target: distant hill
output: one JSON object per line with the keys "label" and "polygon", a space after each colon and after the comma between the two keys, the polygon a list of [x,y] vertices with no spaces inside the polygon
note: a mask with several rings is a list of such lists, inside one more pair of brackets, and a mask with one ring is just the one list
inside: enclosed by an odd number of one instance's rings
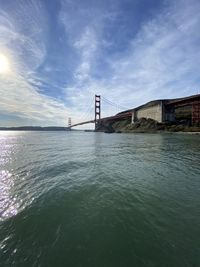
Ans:
{"label": "distant hill", "polygon": [[69,131],[72,130],[67,127],[50,126],[46,127],[36,126],[22,126],[20,127],[0,127],[0,130],[7,131]]}

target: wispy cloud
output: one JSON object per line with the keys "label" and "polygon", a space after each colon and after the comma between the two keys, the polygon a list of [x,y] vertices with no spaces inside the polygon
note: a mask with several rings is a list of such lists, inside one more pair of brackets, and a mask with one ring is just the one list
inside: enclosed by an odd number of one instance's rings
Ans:
{"label": "wispy cloud", "polygon": [[90,77],[89,76],[91,72],[92,63],[97,49],[97,38],[96,38],[94,30],[88,27],[86,27],[81,36],[79,40],[75,42],[74,46],[77,50],[77,54],[78,52],[80,56],[80,63],[74,75],[77,80],[81,81],[85,80]]}
{"label": "wispy cloud", "polygon": [[[200,77],[197,71],[200,54],[196,40],[196,34],[200,25],[200,16],[199,18],[200,5],[193,6],[181,6],[181,11],[175,7],[171,7],[165,10],[153,20],[144,25],[139,33],[130,43],[129,49],[126,51],[125,56],[120,57],[118,61],[109,63],[113,66],[113,71],[114,75],[112,81],[115,85],[115,79],[121,87],[125,85],[124,94],[128,93],[131,99],[135,100],[136,103],[155,98],[161,98],[178,97],[187,94],[195,93],[196,83]],[[187,19],[182,19],[182,13],[184,13]]]}
{"label": "wispy cloud", "polygon": [[[34,2],[36,1],[19,1],[17,4],[17,8],[12,10],[7,10],[6,7],[0,13],[0,53],[6,55],[10,64],[10,72],[5,74],[0,74],[0,113],[5,114],[16,115],[16,117],[23,118],[26,124],[31,122],[32,125],[65,125],[68,111],[64,104],[62,102],[45,95],[40,92],[40,87],[43,81],[38,77],[36,75],[36,70],[43,62],[46,56],[46,30],[45,11],[40,1]],[[15,124],[17,125],[18,121],[16,120]]]}
{"label": "wispy cloud", "polygon": [[67,111],[63,103],[60,103],[49,97],[43,95],[37,92],[37,88],[29,85],[24,78],[19,76],[13,73],[7,78],[3,78],[0,80],[1,84],[1,111],[5,111],[13,115],[17,113],[19,117],[26,118],[30,121],[37,123],[45,123],[46,120],[48,124],[52,125],[57,125],[57,120],[62,123],[66,123],[66,119]]}

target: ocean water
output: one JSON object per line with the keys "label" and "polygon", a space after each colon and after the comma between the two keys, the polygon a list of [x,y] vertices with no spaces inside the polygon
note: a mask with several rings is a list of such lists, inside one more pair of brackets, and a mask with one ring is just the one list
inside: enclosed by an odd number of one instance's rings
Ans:
{"label": "ocean water", "polygon": [[200,136],[183,134],[114,134],[75,132],[0,132],[0,266],[14,266],[18,267],[41,266],[55,267],[59,266],[116,267],[148,266],[169,267],[200,267]]}

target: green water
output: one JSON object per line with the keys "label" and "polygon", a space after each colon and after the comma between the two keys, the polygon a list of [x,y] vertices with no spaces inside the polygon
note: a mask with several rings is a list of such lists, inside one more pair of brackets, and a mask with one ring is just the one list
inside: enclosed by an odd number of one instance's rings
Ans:
{"label": "green water", "polygon": [[114,134],[71,132],[0,132],[0,266],[38,266],[46,266],[50,267],[65,266],[74,267],[78,266],[121,267],[138,266],[179,267],[200,267],[200,136],[191,135],[149,134]]}

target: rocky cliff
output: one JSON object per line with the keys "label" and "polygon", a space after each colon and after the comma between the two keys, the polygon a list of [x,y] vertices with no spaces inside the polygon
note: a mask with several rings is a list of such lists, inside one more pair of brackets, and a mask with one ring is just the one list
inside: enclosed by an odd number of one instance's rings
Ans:
{"label": "rocky cliff", "polygon": [[100,124],[97,130],[98,131],[102,131],[108,133],[115,133],[113,132],[120,133],[145,133],[166,132],[200,132],[200,126],[192,126],[187,122],[189,121],[181,121],[173,123],[159,123],[156,121],[152,119],[141,118],[136,122],[133,125],[130,120],[131,119],[125,120],[111,121]]}

